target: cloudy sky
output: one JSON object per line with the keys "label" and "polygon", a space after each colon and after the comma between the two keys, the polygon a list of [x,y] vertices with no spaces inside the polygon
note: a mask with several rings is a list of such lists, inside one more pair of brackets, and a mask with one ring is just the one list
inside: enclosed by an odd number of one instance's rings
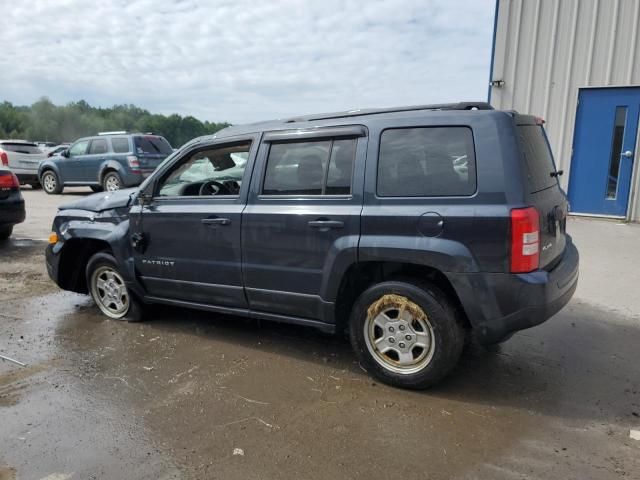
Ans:
{"label": "cloudy sky", "polygon": [[56,104],[83,99],[96,106],[132,103],[157,113],[177,113],[214,121],[247,122],[299,114],[369,107],[486,99],[493,24],[494,0],[398,0],[387,1],[291,0],[132,0],[128,1],[54,0],[0,0],[0,46],[0,99],[17,104],[29,104],[46,94]]}

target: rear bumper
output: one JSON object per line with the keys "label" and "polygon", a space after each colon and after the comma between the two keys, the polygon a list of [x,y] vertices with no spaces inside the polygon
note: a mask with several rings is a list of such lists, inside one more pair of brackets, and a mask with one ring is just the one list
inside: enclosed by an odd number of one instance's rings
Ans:
{"label": "rear bumper", "polygon": [[554,315],[568,303],[577,288],[579,264],[579,253],[568,236],[566,250],[559,264],[551,271],[540,270],[525,274],[478,273],[466,274],[452,274],[448,276],[459,296],[460,300],[473,328],[475,337],[482,343],[487,344],[500,342],[516,332],[542,323]]}
{"label": "rear bumper", "polygon": [[19,193],[16,195],[12,195],[6,199],[0,200],[0,225],[14,225],[24,221],[26,215],[24,201]]}
{"label": "rear bumper", "polygon": [[31,172],[25,173],[17,173],[16,176],[17,176],[20,183],[20,184],[24,184],[39,183],[39,178],[36,170]]}

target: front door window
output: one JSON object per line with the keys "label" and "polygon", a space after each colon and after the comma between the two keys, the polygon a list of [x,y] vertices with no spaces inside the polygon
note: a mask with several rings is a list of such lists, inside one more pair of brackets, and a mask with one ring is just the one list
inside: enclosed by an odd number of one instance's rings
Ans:
{"label": "front door window", "polygon": [[230,146],[212,147],[197,151],[180,163],[159,182],[158,191],[158,197],[211,196],[235,196],[239,194],[250,149],[251,142],[244,142]]}
{"label": "front door window", "polygon": [[69,149],[69,152],[70,156],[74,156],[86,154],[85,153],[88,145],[88,141],[80,141],[76,143]]}

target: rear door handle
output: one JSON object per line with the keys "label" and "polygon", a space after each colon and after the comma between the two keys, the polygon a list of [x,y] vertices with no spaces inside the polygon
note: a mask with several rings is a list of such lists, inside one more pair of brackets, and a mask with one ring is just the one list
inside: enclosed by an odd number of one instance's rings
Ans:
{"label": "rear door handle", "polygon": [[210,218],[202,219],[201,222],[206,225],[211,225],[215,226],[217,225],[221,225],[225,226],[230,224],[231,220],[227,218],[215,217],[217,218]]}
{"label": "rear door handle", "polygon": [[308,224],[311,228],[316,228],[321,230],[336,229],[344,227],[344,222],[340,221],[326,220],[317,220],[315,221],[309,221]]}

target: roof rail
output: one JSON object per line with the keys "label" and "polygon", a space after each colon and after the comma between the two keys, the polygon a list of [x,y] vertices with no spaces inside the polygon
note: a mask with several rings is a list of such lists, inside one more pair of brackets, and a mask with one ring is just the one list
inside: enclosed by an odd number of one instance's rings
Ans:
{"label": "roof rail", "polygon": [[349,117],[401,112],[425,110],[430,110],[434,111],[443,110],[493,110],[493,108],[488,102],[460,102],[456,103],[433,104],[383,108],[363,109],[359,109],[342,112],[319,114],[295,117],[286,120],[285,123],[290,123],[302,121],[310,121]]}
{"label": "roof rail", "polygon": [[97,136],[112,135],[120,135],[127,134],[130,132],[126,131],[109,131],[105,132],[98,132]]}

